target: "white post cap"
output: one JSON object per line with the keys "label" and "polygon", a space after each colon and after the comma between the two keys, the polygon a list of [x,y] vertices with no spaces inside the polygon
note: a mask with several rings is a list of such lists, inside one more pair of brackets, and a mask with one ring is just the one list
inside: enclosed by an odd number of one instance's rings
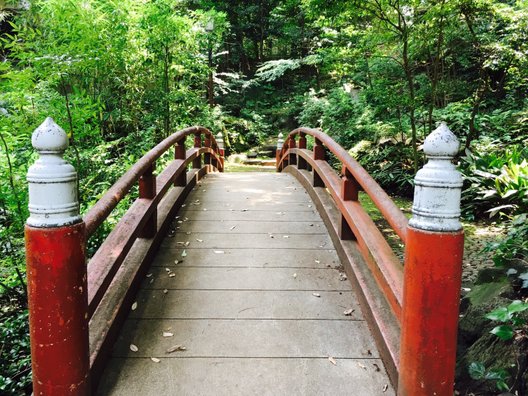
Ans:
{"label": "white post cap", "polygon": [[215,138],[216,141],[219,149],[224,149],[224,141],[222,132],[218,132],[218,133]]}
{"label": "white post cap", "polygon": [[36,162],[29,168],[27,176],[29,188],[29,208],[30,216],[27,221],[28,226],[46,228],[59,227],[80,222],[79,205],[77,194],[77,174],[73,166],[66,162],[62,157],[68,145],[68,137],[62,128],[56,124],[52,118],[48,117],[34,132],[32,136],[32,145],[40,155]]}
{"label": "white post cap", "polygon": [[451,161],[458,152],[459,148],[459,142],[455,135],[450,131],[446,124],[442,122],[439,127],[430,134],[426,139],[423,146],[424,151],[429,160],[425,166],[417,172],[415,179],[415,187],[412,211],[413,215],[409,222],[409,226],[421,230],[445,232],[452,232],[461,230],[462,226],[459,220],[460,214],[460,202],[463,179]]}
{"label": "white post cap", "polygon": [[284,137],[283,133],[279,133],[277,143],[277,150],[281,150],[283,146],[284,142],[283,135]]}

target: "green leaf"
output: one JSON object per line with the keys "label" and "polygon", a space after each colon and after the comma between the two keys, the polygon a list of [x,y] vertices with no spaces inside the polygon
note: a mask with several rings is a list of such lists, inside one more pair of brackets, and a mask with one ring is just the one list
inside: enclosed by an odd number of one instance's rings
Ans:
{"label": "green leaf", "polygon": [[513,313],[522,312],[528,309],[528,303],[526,303],[520,300],[514,300],[507,308],[510,313]]}
{"label": "green leaf", "polygon": [[488,319],[501,322],[506,322],[510,320],[511,318],[510,312],[509,312],[508,308],[504,307],[503,307],[496,309],[484,316]]}
{"label": "green leaf", "polygon": [[509,340],[513,338],[514,334],[514,332],[511,326],[506,325],[502,325],[496,327],[489,332],[499,337],[502,340]]}
{"label": "green leaf", "polygon": [[485,368],[483,364],[479,362],[473,362],[469,365],[468,370],[469,374],[472,379],[477,380],[484,378],[485,372]]}

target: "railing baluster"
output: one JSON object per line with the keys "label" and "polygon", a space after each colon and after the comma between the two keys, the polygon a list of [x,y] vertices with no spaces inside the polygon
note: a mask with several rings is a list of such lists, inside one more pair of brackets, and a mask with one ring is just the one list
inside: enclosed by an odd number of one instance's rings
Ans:
{"label": "railing baluster", "polygon": [[[307,145],[306,133],[301,132],[299,135],[300,136],[298,146],[299,149],[306,149]],[[300,155],[298,155],[297,158],[297,165],[299,169],[307,169],[307,163],[305,159]]]}
{"label": "railing baluster", "polygon": [[[208,172],[211,171],[212,163],[212,155],[209,153],[204,153],[204,165],[208,166]],[[211,148],[212,146],[212,142],[211,137],[210,135],[206,135],[205,138],[204,147]]]}
{"label": "railing baluster", "polygon": [[[185,160],[186,158],[185,137],[178,141],[175,147],[175,159],[180,160]],[[174,186],[179,186],[181,187],[186,186],[187,182],[187,170],[185,167],[180,174],[176,178],[174,182]]]}
{"label": "railing baluster", "polygon": [[224,165],[224,154],[225,156],[224,147],[224,141],[222,132],[219,132],[216,136],[216,141],[218,146],[219,164],[217,164],[217,168],[221,170],[223,173]]}
{"label": "railing baluster", "polygon": [[[325,160],[325,151],[324,147],[319,139],[315,138],[315,143],[313,149],[313,156],[314,160]],[[320,176],[319,175],[315,170],[312,171],[313,175],[313,186],[316,187],[324,187],[324,183]]]}
{"label": "railing baluster", "polygon": [[[197,131],[194,135],[194,147],[198,149],[200,149],[202,146],[201,133]],[[198,157],[193,160],[193,169],[199,169],[202,167],[201,156],[200,154]]]}
{"label": "railing baluster", "polygon": [[[343,174],[341,190],[341,198],[345,201],[358,201],[360,187],[356,180],[346,166],[343,166]],[[356,239],[356,238],[347,221],[345,217],[341,213],[341,221],[339,233],[341,240],[352,240]]]}
{"label": "railing baluster", "polygon": [[[155,198],[156,194],[156,176],[154,175],[155,163],[152,163],[140,178],[139,181],[139,199],[151,199]],[[152,213],[145,225],[142,229],[139,235],[140,238],[151,238],[155,236],[157,231],[157,210],[155,209]]]}
{"label": "railing baluster", "polygon": [[[297,135],[292,134],[291,133],[288,142],[289,149],[290,148],[296,148],[296,143],[295,136]],[[289,154],[289,165],[296,165],[297,163],[297,155],[293,154]]]}

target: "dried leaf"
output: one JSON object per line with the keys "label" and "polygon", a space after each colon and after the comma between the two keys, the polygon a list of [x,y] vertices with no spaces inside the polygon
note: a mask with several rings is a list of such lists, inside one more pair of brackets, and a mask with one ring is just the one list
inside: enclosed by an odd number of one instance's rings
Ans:
{"label": "dried leaf", "polygon": [[234,230],[236,228],[236,224],[234,227],[233,225],[230,229],[230,230]]}
{"label": "dried leaf", "polygon": [[171,269],[167,268],[165,268],[166,272],[170,273],[171,271]]}
{"label": "dried leaf", "polygon": [[191,233],[192,232],[188,231],[187,230],[186,235],[191,235]]}
{"label": "dried leaf", "polygon": [[152,273],[149,273],[145,276],[148,278],[152,277]]}
{"label": "dried leaf", "polygon": [[320,264],[320,260],[315,260],[316,265],[317,264]]}
{"label": "dried leaf", "polygon": [[184,246],[187,247],[189,246],[190,242],[188,241],[186,242],[185,242]]}
{"label": "dried leaf", "polygon": [[293,276],[295,279],[297,277],[297,273],[294,273]]}
{"label": "dried leaf", "polygon": [[158,363],[161,361],[161,360],[157,358],[153,357],[150,358],[153,362]]}
{"label": "dried leaf", "polygon": [[134,302],[131,307],[131,309],[132,311],[136,310],[138,305],[137,302]]}
{"label": "dried leaf", "polygon": [[365,370],[367,370],[367,367],[361,363],[357,363],[359,367]]}
{"label": "dried leaf", "polygon": [[165,294],[169,293],[168,292],[168,289],[164,289],[163,292]]}
{"label": "dried leaf", "polygon": [[217,254],[224,254],[225,252],[221,250],[215,250],[214,253]]}
{"label": "dried leaf", "polygon": [[169,277],[172,278],[176,276],[176,274],[171,272],[170,274],[169,272]]}
{"label": "dried leaf", "polygon": [[179,264],[180,261],[179,260],[175,260],[174,263],[175,264]]}
{"label": "dried leaf", "polygon": [[130,346],[129,347],[132,352],[138,352],[139,348],[135,345],[134,344],[130,344]]}
{"label": "dried leaf", "polygon": [[373,363],[373,365],[375,369],[376,372],[379,372],[381,370],[379,366],[375,363]]}
{"label": "dried leaf", "polygon": [[163,337],[173,337],[174,335],[174,334],[170,332],[165,332],[164,330],[163,335]]}
{"label": "dried leaf", "polygon": [[178,351],[185,351],[186,349],[187,348],[182,345],[174,345],[166,350],[167,355],[168,354]]}
{"label": "dried leaf", "polygon": [[319,298],[320,297],[322,296],[318,293],[312,293],[312,295]]}
{"label": "dried leaf", "polygon": [[201,243],[204,241],[201,239],[196,239],[196,241]]}
{"label": "dried leaf", "polygon": [[351,309],[346,310],[342,313],[346,316],[351,316],[352,314],[355,310],[351,308]]}
{"label": "dried leaf", "polygon": [[328,357],[328,359],[333,365],[337,365],[337,364],[336,360],[332,357]]}
{"label": "dried leaf", "polygon": [[181,257],[186,257],[187,255],[186,250],[183,250],[182,255],[181,253]]}
{"label": "dried leaf", "polygon": [[289,235],[284,235],[283,238],[289,238]]}
{"label": "dried leaf", "polygon": [[389,385],[385,384],[382,390],[384,392],[386,392],[388,390],[388,386]]}

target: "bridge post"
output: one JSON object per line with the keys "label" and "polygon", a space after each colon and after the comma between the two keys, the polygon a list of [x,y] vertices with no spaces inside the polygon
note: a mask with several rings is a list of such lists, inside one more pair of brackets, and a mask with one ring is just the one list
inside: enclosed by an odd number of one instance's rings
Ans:
{"label": "bridge post", "polygon": [[[175,147],[175,159],[178,160],[186,160],[185,138],[181,138],[177,143]],[[174,185],[182,187],[186,186],[187,182],[187,168],[183,169],[179,176],[175,179]]]}
{"label": "bridge post", "polygon": [[[325,152],[324,147],[319,139],[315,138],[315,140],[313,150],[313,159],[316,160],[325,160]],[[319,175],[315,170],[312,171],[313,175],[313,186],[316,187],[324,187],[324,183],[320,176]]]}
{"label": "bridge post", "polygon": [[464,238],[462,227],[459,221],[462,178],[451,161],[458,151],[459,141],[443,122],[439,127],[428,136],[424,143],[424,151],[430,161],[416,174],[413,210],[413,216],[409,222],[405,252],[403,303],[398,396],[408,396],[453,395],[459,309]]}
{"label": "bridge post", "polygon": [[284,143],[283,134],[281,133],[279,133],[277,142],[276,155],[276,164],[277,170],[280,170],[279,166],[280,164],[281,154]]}
{"label": "bridge post", "polygon": [[[345,201],[358,201],[359,195],[359,186],[352,174],[346,166],[343,166],[343,175],[341,189],[341,198]],[[352,240],[356,239],[355,236],[346,219],[342,214],[341,216],[341,222],[339,231],[339,235],[342,240]]]}
{"label": "bridge post", "polygon": [[[152,163],[140,178],[139,181],[139,199],[147,199],[149,200],[155,198],[156,194],[156,176],[154,175],[155,163]],[[157,209],[154,209],[151,215],[142,229],[139,236],[141,238],[152,238],[156,235],[157,229]]]}
{"label": "bridge post", "polygon": [[[307,143],[306,134],[302,132],[299,135],[299,141],[298,148],[301,149],[306,149],[307,147]],[[307,169],[307,163],[305,159],[302,156],[298,155],[297,158],[297,165],[299,169]]]}
{"label": "bridge post", "polygon": [[[208,172],[211,171],[212,163],[212,155],[209,153],[204,153],[204,165],[206,165],[208,170],[207,169]],[[211,136],[207,135],[206,134],[205,139],[204,146],[208,148],[212,148],[212,141]]]}
{"label": "bridge post", "polygon": [[[200,132],[196,132],[194,135],[194,147],[199,149],[200,147],[201,149],[202,142],[201,138],[201,134]],[[200,154],[198,157],[193,160],[193,169],[199,169],[202,167],[201,156]]]}
{"label": "bridge post", "polygon": [[224,148],[224,141],[222,132],[218,132],[216,136],[216,140],[218,147],[219,154],[220,160],[220,167],[217,166],[222,172],[224,168],[224,157],[225,153]]}
{"label": "bridge post", "polygon": [[68,146],[68,136],[51,118],[47,118],[33,133],[32,144],[40,156],[28,171],[27,178],[29,186],[29,217],[25,227],[26,257],[28,284],[29,316],[34,395],[86,395],[90,394],[87,278],[85,252],[86,239],[85,224],[80,216],[77,192],[77,174],[74,168],[61,157]]}
{"label": "bridge post", "polygon": [[[288,144],[289,148],[296,148],[296,144],[295,135],[291,134],[289,139]],[[290,154],[289,157],[289,162],[288,160],[289,165],[296,165],[297,163],[297,156],[294,154]]]}

